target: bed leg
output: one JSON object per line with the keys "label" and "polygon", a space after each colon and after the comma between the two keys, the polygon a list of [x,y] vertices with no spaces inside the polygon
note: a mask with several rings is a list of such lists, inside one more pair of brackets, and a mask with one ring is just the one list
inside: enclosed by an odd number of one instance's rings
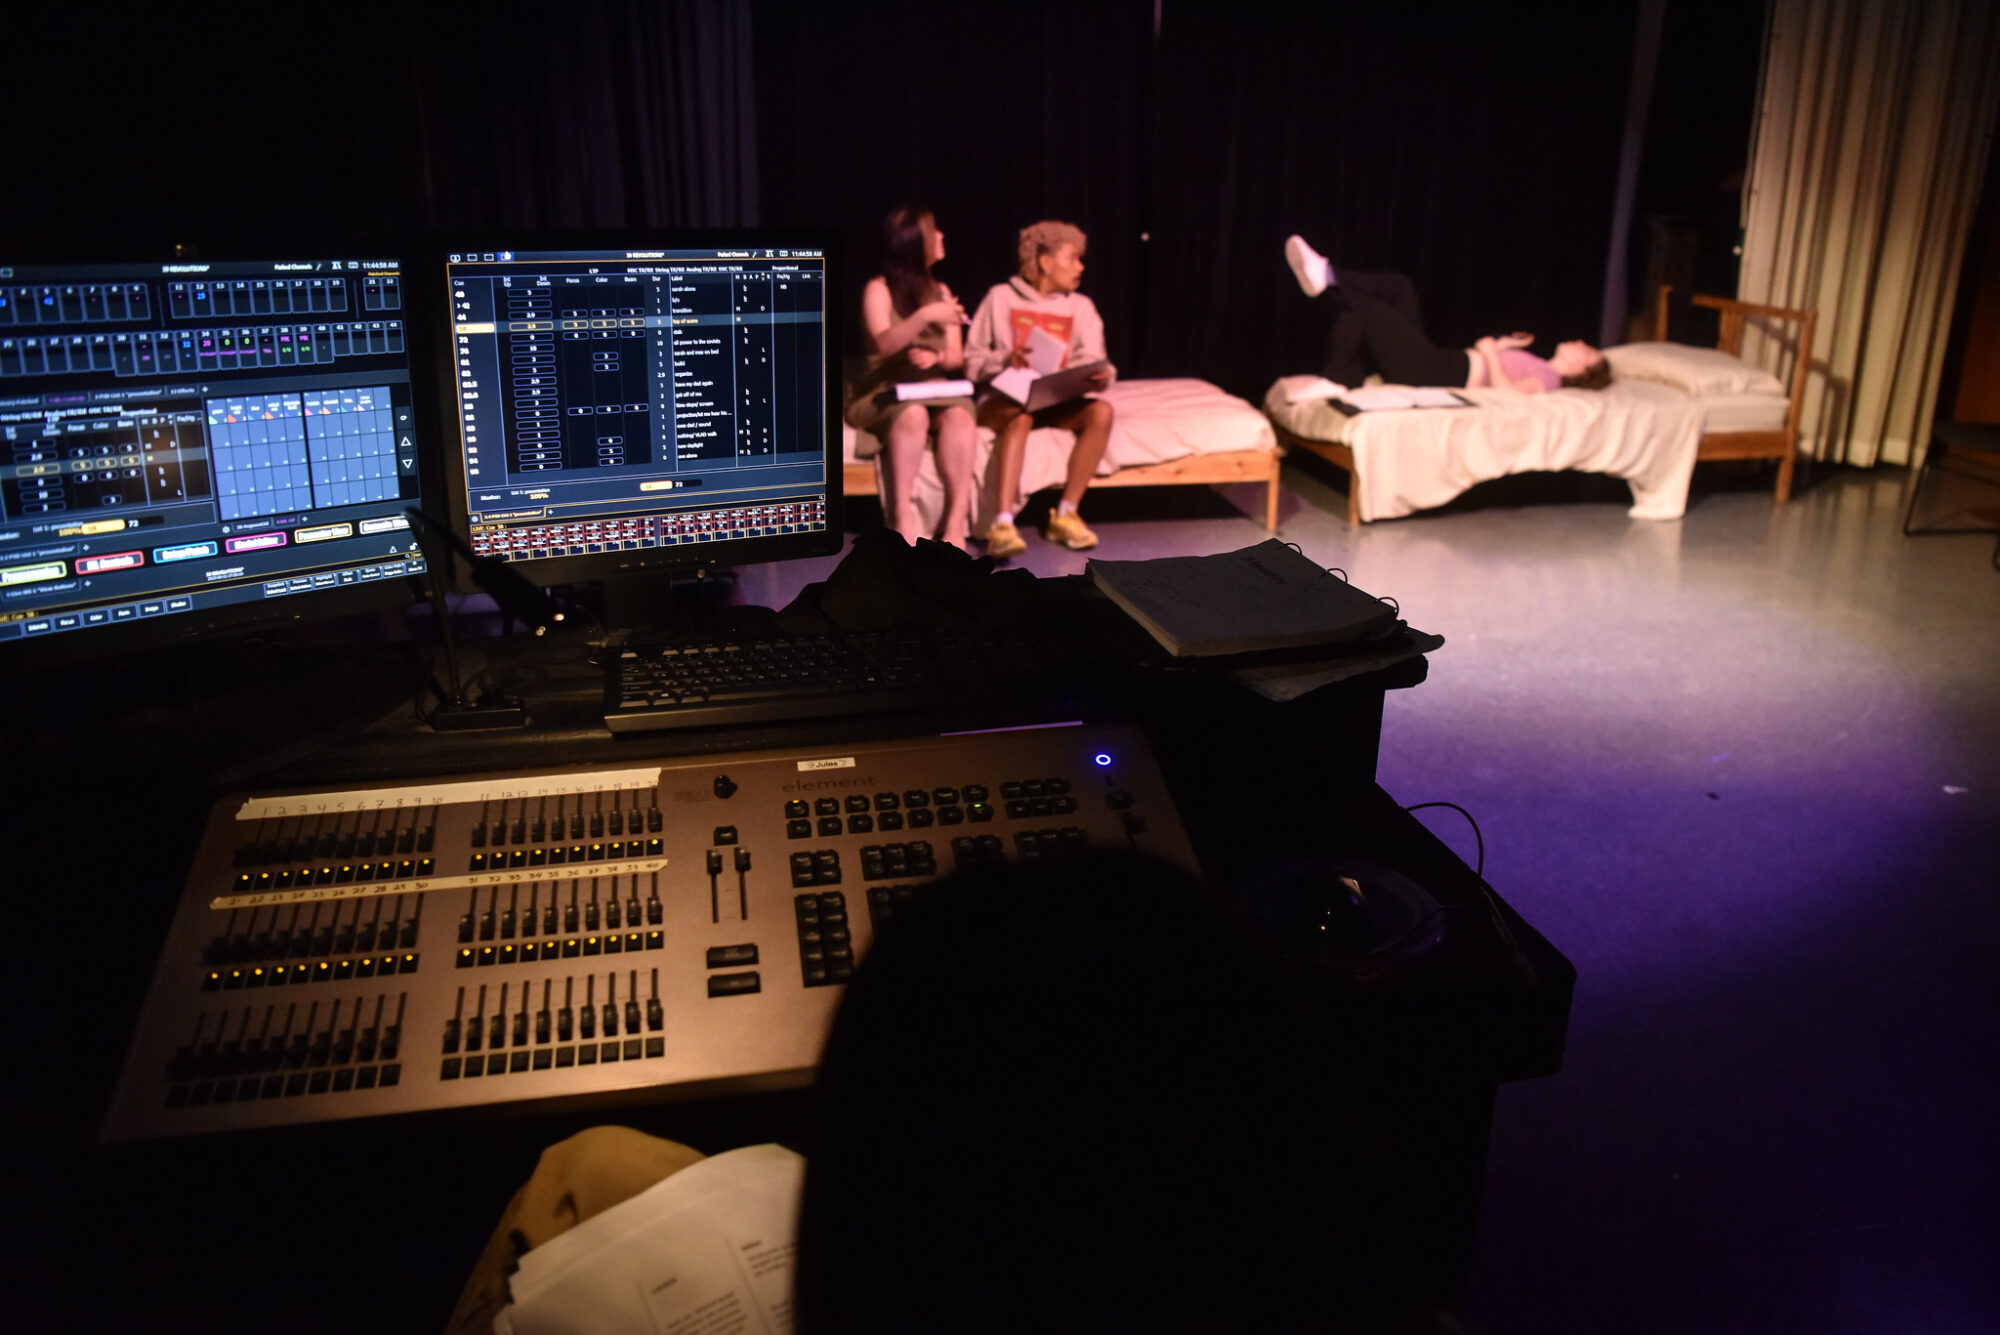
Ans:
{"label": "bed leg", "polygon": [[1349,481],[1347,515],[1348,522],[1351,528],[1358,528],[1361,522],[1359,502],[1358,475],[1353,469],[1348,470]]}
{"label": "bed leg", "polygon": [[1280,484],[1279,465],[1274,457],[1270,476],[1267,481],[1267,491],[1265,513],[1265,526],[1268,532],[1275,533],[1278,525]]}
{"label": "bed leg", "polygon": [[1775,487],[1775,502],[1779,505],[1786,504],[1790,497],[1797,451],[1793,448],[1788,450],[1779,461],[1778,472]]}

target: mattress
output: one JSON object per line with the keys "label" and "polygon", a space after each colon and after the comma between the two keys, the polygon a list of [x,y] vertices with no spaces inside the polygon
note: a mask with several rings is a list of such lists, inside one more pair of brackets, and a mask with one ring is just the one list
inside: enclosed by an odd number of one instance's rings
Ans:
{"label": "mattress", "polygon": [[1359,516],[1364,521],[1406,515],[1445,504],[1479,482],[1523,472],[1572,470],[1604,473],[1626,479],[1633,491],[1632,518],[1677,519],[1683,515],[1704,421],[1703,409],[1692,396],[1660,384],[1621,380],[1600,391],[1569,389],[1529,396],[1495,389],[1462,389],[1472,408],[1371,412],[1348,417],[1324,402],[1291,404],[1289,394],[1315,377],[1282,377],[1265,396],[1266,413],[1302,438],[1342,441],[1352,449]]}
{"label": "mattress", "polygon": [[1703,411],[1703,433],[1759,432],[1783,430],[1790,402],[1784,395],[1757,394],[1705,395],[1699,401]]}
{"label": "mattress", "polygon": [[[1161,463],[1193,455],[1277,449],[1270,421],[1249,403],[1197,378],[1119,380],[1099,396],[1114,407],[1114,420],[1106,452],[1095,473],[1106,477],[1125,467]],[[1030,432],[1023,462],[1018,510],[1027,495],[1064,483],[1073,434],[1065,430],[1044,427]],[[921,520],[934,530],[943,510],[943,491],[932,452],[925,451],[913,496]],[[993,516],[983,483],[992,456],[993,432],[981,427],[975,449],[974,478],[978,493],[974,517],[975,531],[983,530]],[[857,462],[855,429],[844,426],[843,461]]]}

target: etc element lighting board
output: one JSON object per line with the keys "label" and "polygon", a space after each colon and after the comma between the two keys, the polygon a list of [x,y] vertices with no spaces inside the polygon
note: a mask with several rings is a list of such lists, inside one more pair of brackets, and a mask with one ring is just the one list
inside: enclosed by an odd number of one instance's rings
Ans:
{"label": "etc element lighting board", "polygon": [[455,777],[388,788],[231,796],[212,810],[104,1126],[106,1139],[123,1140],[507,1103],[683,1097],[794,1087],[809,1080],[846,982],[882,923],[939,877],[977,862],[1054,859],[1083,846],[1136,848],[1194,871],[1195,859],[1162,778],[1136,729],[1070,725],[852,746],[808,753],[765,751],[660,763]]}

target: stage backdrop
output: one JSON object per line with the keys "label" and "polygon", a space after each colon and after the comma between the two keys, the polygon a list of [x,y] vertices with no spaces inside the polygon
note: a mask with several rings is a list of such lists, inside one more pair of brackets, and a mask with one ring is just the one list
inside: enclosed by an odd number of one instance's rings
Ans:
{"label": "stage backdrop", "polygon": [[839,229],[853,250],[844,305],[851,334],[883,212],[906,199],[929,202],[949,238],[943,275],[970,303],[1014,270],[1014,233],[1037,217],[1071,218],[1092,236],[1085,287],[1105,312],[1113,355],[1128,375],[1200,375],[1246,395],[1320,360],[1325,312],[1300,297],[1279,256],[1284,236],[1301,231],[1345,265],[1409,271],[1424,293],[1432,335],[1450,344],[1524,327],[1546,340],[1589,335],[1597,323],[1631,56],[1635,0],[1592,6],[1517,4],[1476,10],[1400,4],[1285,7],[1164,0],[959,6],[909,0],[504,4],[469,8],[359,0],[346,5],[123,12],[111,23],[89,6],[36,6],[19,19],[1,246],[9,255],[165,238],[245,237],[283,250],[297,236],[360,237],[435,226],[661,227],[726,223],[813,224]]}
{"label": "stage backdrop", "polygon": [[1014,231],[1038,217],[1071,218],[1092,236],[1085,288],[1105,311],[1112,354],[1126,374],[1201,376],[1254,396],[1281,372],[1318,368],[1325,313],[1302,298],[1281,259],[1281,241],[1295,230],[1354,268],[1405,270],[1418,281],[1433,336],[1450,344],[1524,327],[1548,341],[1596,332],[1631,57],[1634,5],[1500,7],[1467,15],[1426,6],[1321,6],[1302,19],[1282,7],[1142,0],[1082,6],[1026,0],[1001,10],[873,0],[844,5],[760,4],[755,31],[760,205],[767,222],[833,221],[856,249],[850,307],[873,264],[878,216],[896,203],[919,199],[937,210],[950,253],[939,273],[968,301],[1012,271]]}

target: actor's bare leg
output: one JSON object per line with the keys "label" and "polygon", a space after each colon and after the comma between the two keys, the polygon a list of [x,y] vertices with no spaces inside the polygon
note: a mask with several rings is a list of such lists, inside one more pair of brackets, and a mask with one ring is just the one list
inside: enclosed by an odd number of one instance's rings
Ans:
{"label": "actor's bare leg", "polygon": [[972,475],[975,450],[975,424],[972,414],[963,407],[953,406],[940,411],[936,416],[937,461],[944,492],[944,508],[941,539],[965,550],[968,539],[973,496]]}
{"label": "actor's bare leg", "polygon": [[1072,509],[1078,506],[1105,453],[1114,416],[1112,404],[1100,399],[1088,399],[1067,420],[1060,423],[1075,432],[1076,442],[1069,461],[1063,498]]}
{"label": "actor's bare leg", "polygon": [[979,411],[979,423],[995,430],[994,456],[989,465],[988,478],[994,521],[987,535],[987,555],[999,557],[1015,555],[1026,549],[1014,524],[1013,509],[1019,501],[1020,478],[1027,438],[1034,422],[1018,405],[993,395],[982,404]]}
{"label": "actor's bare leg", "polygon": [[896,413],[884,435],[884,458],[887,486],[885,517],[892,528],[913,545],[924,533],[913,502],[917,473],[928,442],[930,415],[920,404],[909,404]]}

